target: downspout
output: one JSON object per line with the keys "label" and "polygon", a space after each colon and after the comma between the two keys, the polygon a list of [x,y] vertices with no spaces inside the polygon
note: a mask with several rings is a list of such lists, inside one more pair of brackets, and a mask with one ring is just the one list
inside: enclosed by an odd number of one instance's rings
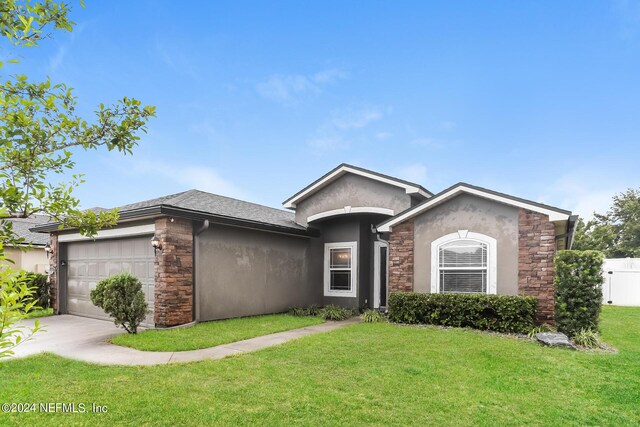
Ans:
{"label": "downspout", "polygon": [[193,293],[194,315],[194,323],[198,322],[200,318],[200,301],[198,297],[196,288],[197,278],[196,274],[197,268],[196,268],[199,257],[199,252],[198,237],[200,234],[208,229],[210,225],[209,220],[204,220],[204,221],[201,227],[197,229],[194,233],[193,246],[194,244],[193,257]]}

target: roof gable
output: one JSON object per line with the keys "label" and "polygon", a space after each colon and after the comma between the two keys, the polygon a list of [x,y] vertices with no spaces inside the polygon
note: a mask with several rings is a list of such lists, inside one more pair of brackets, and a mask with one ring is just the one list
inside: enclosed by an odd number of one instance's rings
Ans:
{"label": "roof gable", "polygon": [[396,178],[351,165],[343,163],[295,194],[291,197],[283,202],[283,207],[291,209],[295,209],[297,204],[333,182],[346,174],[354,174],[404,189],[407,194],[420,196],[425,199],[429,197],[433,194],[418,184]]}
{"label": "roof gable", "polygon": [[526,209],[548,215],[550,221],[568,220],[571,213],[570,211],[535,202],[464,183],[460,183],[448,188],[419,204],[393,217],[379,225],[376,229],[380,232],[390,232],[393,226],[412,218],[461,194],[469,194],[512,206]]}

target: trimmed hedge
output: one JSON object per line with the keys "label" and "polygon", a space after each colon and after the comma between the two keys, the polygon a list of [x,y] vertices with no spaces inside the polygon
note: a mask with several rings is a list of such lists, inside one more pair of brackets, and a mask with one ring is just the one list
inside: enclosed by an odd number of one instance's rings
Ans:
{"label": "trimmed hedge", "polygon": [[535,319],[536,301],[534,297],[525,296],[489,295],[449,294],[435,294],[407,292],[399,292],[390,294],[388,305],[388,315],[390,321],[399,323],[420,324],[427,324],[456,327],[468,327],[476,329],[504,332],[527,333],[535,326]]}
{"label": "trimmed hedge", "polygon": [[554,260],[555,268],[555,319],[558,330],[572,337],[581,330],[597,332],[599,328],[599,319],[602,301],[602,285],[603,281],[602,270],[604,255],[598,251],[579,251],[567,250],[558,252]]}

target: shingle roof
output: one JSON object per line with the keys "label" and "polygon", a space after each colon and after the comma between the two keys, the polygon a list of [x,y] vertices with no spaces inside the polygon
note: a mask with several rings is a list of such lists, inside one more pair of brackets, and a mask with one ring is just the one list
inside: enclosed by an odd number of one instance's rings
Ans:
{"label": "shingle roof", "polygon": [[232,198],[193,189],[187,191],[118,207],[120,213],[156,206],[170,206],[213,215],[284,227],[301,230],[307,229],[294,221],[295,215],[291,212],[265,206]]}
{"label": "shingle roof", "polygon": [[34,215],[33,217],[27,218],[21,218],[3,219],[3,221],[7,221],[13,223],[13,230],[16,235],[25,239],[24,243],[27,244],[31,243],[32,245],[43,246],[49,242],[49,235],[30,231],[30,228],[41,225],[52,223],[49,217],[42,215]]}

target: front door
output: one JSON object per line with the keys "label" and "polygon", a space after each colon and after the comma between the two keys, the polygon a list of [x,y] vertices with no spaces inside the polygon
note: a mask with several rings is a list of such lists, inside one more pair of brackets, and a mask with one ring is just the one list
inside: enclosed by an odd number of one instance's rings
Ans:
{"label": "front door", "polygon": [[375,308],[386,307],[387,303],[387,274],[388,246],[386,242],[376,241],[374,243],[374,294],[373,307]]}

